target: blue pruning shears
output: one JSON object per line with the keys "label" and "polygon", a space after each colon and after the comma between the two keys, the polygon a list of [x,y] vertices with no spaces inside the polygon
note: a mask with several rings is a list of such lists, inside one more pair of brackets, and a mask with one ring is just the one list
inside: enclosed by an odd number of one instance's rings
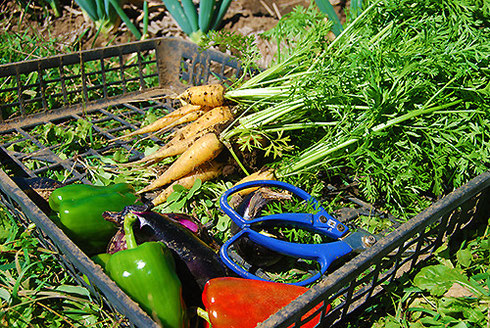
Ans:
{"label": "blue pruning shears", "polygon": [[[220,207],[233,221],[241,230],[223,244],[220,250],[220,255],[224,263],[232,270],[243,278],[262,280],[267,280],[251,273],[233,261],[229,254],[229,247],[241,237],[247,237],[255,243],[275,252],[288,256],[316,261],[320,266],[320,270],[312,276],[304,280],[292,284],[303,286],[307,285],[317,280],[325,273],[332,262],[352,252],[359,252],[373,245],[376,241],[376,237],[368,232],[362,231],[351,232],[348,227],[330,215],[311,195],[299,188],[284,182],[272,180],[259,180],[239,184],[226,191],[220,198]],[[288,191],[314,206],[318,213],[313,214],[309,213],[285,213],[269,215],[247,220],[235,211],[228,202],[229,196],[241,190],[252,187],[277,187]],[[312,244],[302,244],[280,240],[268,234],[260,233],[260,226],[270,226],[275,224],[294,226],[307,229],[327,236],[336,240],[330,243]]]}

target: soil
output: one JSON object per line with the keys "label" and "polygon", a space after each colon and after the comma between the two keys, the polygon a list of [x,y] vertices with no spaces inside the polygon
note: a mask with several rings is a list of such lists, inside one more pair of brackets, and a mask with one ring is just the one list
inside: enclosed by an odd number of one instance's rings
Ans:
{"label": "soil", "polygon": [[[20,8],[17,1],[8,1],[0,6],[1,12],[11,14],[3,18],[1,29],[22,33],[35,33],[48,40],[55,39],[61,49],[65,46],[78,49],[88,49],[107,46],[109,44],[119,44],[136,40],[124,23],[120,23],[115,29],[106,33],[97,35],[95,26],[83,13],[74,1],[66,0],[60,0],[62,11],[61,16],[57,18],[50,14],[46,14],[44,8],[31,4],[28,11]],[[310,0],[233,0],[223,20],[222,28],[248,36],[253,35],[257,37],[261,33],[275,26],[280,18],[290,12],[297,6],[309,7]],[[149,8],[149,22],[148,31],[149,37],[173,36],[188,39],[171,16],[167,12],[162,0],[148,0]],[[127,0],[123,7],[126,13],[138,27],[141,31],[143,27],[143,0]],[[273,49],[263,39],[258,42],[265,61],[261,64],[266,65],[273,55]],[[330,0],[341,16],[344,0]]]}

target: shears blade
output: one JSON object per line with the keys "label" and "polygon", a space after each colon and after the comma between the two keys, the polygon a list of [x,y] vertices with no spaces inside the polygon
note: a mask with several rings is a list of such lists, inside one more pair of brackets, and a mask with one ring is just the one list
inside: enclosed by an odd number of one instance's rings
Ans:
{"label": "shears blade", "polygon": [[341,238],[339,239],[344,242],[350,246],[354,252],[361,252],[369,248],[374,245],[377,241],[377,237],[367,231],[359,230],[360,231],[351,232],[351,231]]}

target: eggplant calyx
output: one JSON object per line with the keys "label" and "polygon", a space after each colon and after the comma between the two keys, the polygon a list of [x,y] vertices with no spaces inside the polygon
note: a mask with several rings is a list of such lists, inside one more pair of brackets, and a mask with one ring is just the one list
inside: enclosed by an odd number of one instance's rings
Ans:
{"label": "eggplant calyx", "polygon": [[113,223],[120,227],[122,227],[124,223],[124,218],[129,214],[150,211],[152,207],[151,203],[145,203],[141,205],[132,205],[126,206],[123,210],[119,212],[115,212],[107,211],[102,214],[103,218],[108,221]]}

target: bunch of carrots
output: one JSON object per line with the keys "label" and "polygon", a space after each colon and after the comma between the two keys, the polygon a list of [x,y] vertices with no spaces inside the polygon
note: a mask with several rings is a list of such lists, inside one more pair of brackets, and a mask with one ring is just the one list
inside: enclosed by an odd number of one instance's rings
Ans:
{"label": "bunch of carrots", "polygon": [[165,202],[173,190],[173,185],[177,184],[190,189],[197,179],[204,181],[210,180],[220,175],[224,165],[216,159],[225,147],[218,137],[220,132],[233,121],[234,117],[229,106],[225,106],[225,87],[220,84],[207,85],[190,87],[175,98],[183,103],[181,107],[160,118],[151,124],[143,127],[133,132],[112,140],[113,141],[149,133],[163,133],[179,126],[176,131],[171,134],[171,139],[163,146],[155,152],[137,161],[127,163],[128,166],[144,165],[143,166],[154,164],[168,157],[179,156],[157,179],[137,193],[142,193],[165,187],[152,202],[155,206]]}

